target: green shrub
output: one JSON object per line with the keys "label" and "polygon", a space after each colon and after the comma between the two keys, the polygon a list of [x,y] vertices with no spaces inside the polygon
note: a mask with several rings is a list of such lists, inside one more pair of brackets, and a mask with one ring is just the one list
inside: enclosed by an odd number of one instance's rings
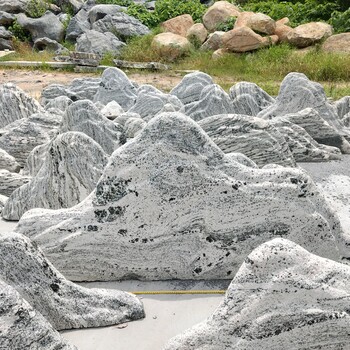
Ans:
{"label": "green shrub", "polygon": [[234,17],[232,17],[219,24],[216,28],[217,31],[222,31],[226,32],[232,30],[234,27],[236,20],[236,18]]}
{"label": "green shrub", "polygon": [[26,13],[27,13],[29,17],[36,18],[38,18],[44,15],[47,10],[49,9],[50,3],[48,0],[31,0],[27,3],[26,8]]}
{"label": "green shrub", "polygon": [[18,23],[17,19],[13,22],[12,26],[9,27],[9,30],[13,33],[14,37],[20,41],[24,42],[28,42],[31,41],[31,36],[30,32],[25,29]]}
{"label": "green shrub", "polygon": [[124,6],[126,7],[132,4],[134,2],[131,0],[96,0],[95,3],[98,4],[111,4],[115,5]]}
{"label": "green shrub", "polygon": [[333,27],[335,32],[338,33],[346,32],[350,32],[350,7],[348,10],[344,12],[336,11],[332,14],[332,16],[329,22]]}
{"label": "green shrub", "polygon": [[156,27],[159,23],[159,21],[155,13],[147,10],[144,5],[132,3],[128,8],[126,12],[127,12],[127,14],[136,18],[142,22],[145,25],[150,28],[152,28]]}

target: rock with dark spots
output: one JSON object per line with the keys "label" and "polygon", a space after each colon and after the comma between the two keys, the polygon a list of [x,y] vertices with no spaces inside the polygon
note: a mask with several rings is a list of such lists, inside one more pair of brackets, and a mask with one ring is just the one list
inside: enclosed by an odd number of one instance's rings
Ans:
{"label": "rock with dark spots", "polygon": [[349,143],[344,138],[350,139],[350,130],[344,127],[341,121],[338,119],[335,107],[328,102],[326,95],[322,86],[318,83],[310,81],[303,73],[289,73],[284,79],[281,85],[279,93],[274,103],[260,112],[257,116],[266,119],[271,119],[275,117],[283,116],[287,114],[300,112],[306,108],[311,108],[318,112],[319,116],[323,119],[339,133],[342,138],[335,144],[330,145],[340,148],[343,153],[349,153]]}
{"label": "rock with dark spots", "polygon": [[98,143],[107,154],[111,154],[116,149],[126,142],[123,128],[117,124],[103,116],[92,102],[88,100],[82,100],[74,103],[69,106],[63,118],[60,133],[63,133],[69,131],[76,131],[81,132],[89,136]]}
{"label": "rock with dark spots", "polygon": [[333,160],[338,160],[342,157],[339,148],[320,144],[316,141],[301,127],[289,121],[283,117],[278,117],[271,120],[270,124],[277,128],[279,132],[283,135],[287,142],[295,160],[298,162],[321,162]]}
{"label": "rock with dark spots", "polygon": [[127,138],[132,138],[137,136],[147,124],[146,121],[141,118],[134,118],[132,117],[127,120],[126,121],[124,125],[125,134]]}
{"label": "rock with dark spots", "polygon": [[288,144],[282,134],[273,126],[268,121],[258,118],[249,116],[230,114],[225,115],[217,115],[200,120],[198,123],[216,144],[226,153],[239,152],[245,155],[256,163],[260,167],[271,163],[294,167],[296,164]]}
{"label": "rock with dark spots", "polygon": [[252,116],[257,116],[259,112],[268,107],[276,101],[262,89],[254,83],[246,82],[239,82],[230,88],[229,95],[233,102],[234,109],[236,114],[242,114]]}
{"label": "rock with dark spots", "polygon": [[183,108],[186,114],[196,121],[203,119],[210,116],[222,114],[229,114],[234,112],[232,101],[229,96],[220,86],[215,84],[211,84],[203,88],[200,95],[199,100],[188,104]]}
{"label": "rock with dark spots", "polygon": [[174,95],[179,98],[179,99],[185,106],[193,102],[200,100],[200,96],[203,89],[208,85],[215,84],[211,77],[207,74],[202,72],[193,72],[195,73],[190,73],[184,76],[180,83],[171,90],[170,94]]}
{"label": "rock with dark spots", "polygon": [[118,14],[123,11],[123,7],[119,6],[120,5],[106,4],[101,4],[94,6],[89,10],[88,15],[90,23],[93,24],[97,21],[104,18],[104,17],[108,15],[113,15],[111,16]]}
{"label": "rock with dark spots", "polygon": [[[105,326],[122,323],[143,318],[144,314],[142,303],[132,294],[113,290],[89,289],[79,286],[65,279],[63,275],[48,261],[39,248],[27,238],[22,235],[14,233],[0,233],[0,251],[1,255],[0,268],[0,279],[13,287],[27,301],[49,321],[56,330]],[[91,234],[95,227],[89,227]]]}
{"label": "rock with dark spots", "polygon": [[33,179],[28,183],[22,186],[12,193],[3,210],[3,217],[7,220],[19,220],[23,213],[32,208],[45,208],[52,209],[69,208],[79,203],[89,195],[95,187],[108,160],[108,156],[103,150],[99,144],[85,134],[78,132],[68,132],[59,135],[47,146],[43,164]]}
{"label": "rock with dark spots", "polygon": [[254,168],[258,168],[258,166],[249,158],[243,154],[238,152],[233,152],[231,153],[227,153],[226,156],[230,161],[234,161],[239,163],[248,167]]}
{"label": "rock with dark spots", "polygon": [[0,147],[13,156],[20,165],[23,167],[29,154],[36,146],[43,144],[51,140],[56,135],[61,122],[62,116],[45,113],[36,113],[27,118],[20,119],[13,122],[0,130]]}
{"label": "rock with dark spots", "polygon": [[7,170],[11,172],[19,172],[20,168],[20,166],[17,162],[15,158],[7,153],[5,150],[1,149],[0,150],[0,169],[3,169]]}
{"label": "rock with dark spots", "polygon": [[283,118],[291,122],[300,126],[305,129],[308,134],[319,143],[332,146],[341,149],[345,153],[350,153],[350,145],[342,135],[337,130],[321,117],[317,111],[311,108],[307,108],[297,113],[293,113],[284,115]]}
{"label": "rock with dark spots", "polygon": [[102,56],[107,53],[111,52],[115,55],[119,55],[121,50],[126,44],[119,40],[115,35],[110,32],[103,33],[93,30],[88,30],[77,39],[76,47],[76,51],[96,54]]}
{"label": "rock with dark spots", "polygon": [[30,32],[33,41],[34,41],[40,38],[46,37],[55,41],[60,42],[63,40],[65,31],[64,26],[59,19],[59,18],[49,11],[47,11],[42,17],[38,18],[30,18],[22,13],[17,16],[17,20],[19,25]]}
{"label": "rock with dark spots", "polygon": [[57,109],[63,112],[67,111],[66,110],[73,102],[69,97],[65,96],[58,96],[51,100],[45,105],[45,109],[48,111],[51,109]]}
{"label": "rock with dark spots", "polygon": [[142,24],[143,23],[131,16],[130,16],[123,12],[119,12],[113,15],[107,15],[101,19],[93,23],[92,29],[102,33],[109,32],[113,33],[120,39],[124,41],[132,37],[145,35],[151,33],[148,27]]}
{"label": "rock with dark spots", "polygon": [[346,96],[335,102],[334,106],[335,106],[337,113],[339,119],[341,120],[345,119],[343,118],[350,113],[350,96]]}
{"label": "rock with dark spots", "polygon": [[314,255],[298,245],[283,238],[277,238],[256,248],[245,260],[230,285],[222,302],[210,317],[201,323],[170,340],[163,350],[213,350],[236,349],[244,350],[269,349],[315,349],[326,350],[347,349],[350,345],[350,317],[348,311],[348,306],[350,299],[350,268],[345,265]]}
{"label": "rock with dark spots", "polygon": [[66,35],[65,37],[67,41],[75,42],[78,37],[90,30],[91,30],[91,25],[89,21],[88,12],[89,11],[85,9],[81,9],[74,17],[72,17],[70,21],[66,30]]}
{"label": "rock with dark spots", "polygon": [[0,11],[0,25],[3,26],[10,26],[14,21],[16,17],[13,14],[5,12],[6,11]]}
{"label": "rock with dark spots", "polygon": [[31,177],[18,174],[4,169],[0,169],[0,195],[9,196],[11,195],[13,191],[30,181]]}
{"label": "rock with dark spots", "polygon": [[39,103],[19,88],[15,87],[15,85],[8,83],[9,84],[0,85],[0,127],[3,127],[11,123],[16,120],[24,118],[28,118],[31,114],[36,113],[42,111],[42,108]]}
{"label": "rock with dark spots", "polygon": [[14,288],[0,280],[0,317],[3,322],[0,334],[0,344],[2,349],[20,349],[51,350],[55,349],[66,350],[78,350],[75,346],[71,345],[65,340],[60,335],[45,318],[28,303]]}
{"label": "rock with dark spots", "polygon": [[55,103],[51,101],[58,97],[65,96],[74,101],[87,99],[89,100],[93,100],[95,95],[99,88],[101,82],[101,78],[76,78],[68,85],[51,84],[42,91],[41,99],[41,103],[45,106],[49,103]]}
{"label": "rock with dark spots", "polygon": [[183,106],[182,102],[175,96],[170,94],[166,94],[162,92],[156,88],[150,85],[142,85],[137,91],[137,97],[135,103],[128,111],[129,112],[138,114],[147,121],[154,117],[158,113],[162,111],[167,104],[170,104],[173,108],[174,111],[179,111]]}
{"label": "rock with dark spots", "polygon": [[[145,128],[134,138],[113,153],[93,193],[80,204],[69,209],[53,210],[34,209],[24,214],[15,230],[30,237],[40,246],[55,265],[71,280],[115,280],[131,278],[150,280],[183,279],[226,279],[233,276],[247,255],[260,244],[278,236],[286,237],[306,247],[318,255],[337,260],[343,256],[348,257],[347,236],[342,233],[338,219],[330,209],[309,176],[298,169],[289,168],[255,169],[236,162],[230,155],[226,155],[212,142],[207,134],[192,119],[177,112],[161,114],[150,120]],[[91,235],[91,226],[97,231]]]}
{"label": "rock with dark spots", "polygon": [[67,49],[56,41],[48,38],[47,37],[43,37],[35,40],[34,43],[33,48],[39,51],[42,51],[47,50],[53,52],[58,55],[69,53],[69,50]]}
{"label": "rock with dark spots", "polygon": [[137,95],[137,89],[133,83],[131,82],[123,71],[117,68],[107,68],[102,74],[100,86],[94,98],[94,102],[100,102],[106,105],[108,103],[112,101],[118,102],[121,107],[125,110],[130,109],[135,103]]}

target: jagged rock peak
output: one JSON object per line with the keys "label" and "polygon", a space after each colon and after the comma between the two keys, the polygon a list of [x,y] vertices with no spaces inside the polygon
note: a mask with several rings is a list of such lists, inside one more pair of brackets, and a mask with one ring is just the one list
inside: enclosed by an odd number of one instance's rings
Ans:
{"label": "jagged rock peak", "polygon": [[94,103],[88,100],[76,101],[68,107],[65,114],[64,114],[60,131],[62,133],[69,131],[78,131],[86,134],[96,141],[103,148],[106,153],[110,154],[126,141],[123,128],[119,125],[111,121],[102,115]]}
{"label": "jagged rock peak", "polygon": [[116,324],[139,319],[144,317],[143,304],[132,294],[113,290],[89,289],[79,286],[65,279],[46,258],[38,247],[27,238],[22,235],[14,233],[0,233],[0,251],[1,255],[0,268],[0,279],[10,285],[51,323],[54,328],[58,330],[76,328],[96,327]]}
{"label": "jagged rock peak", "polygon": [[298,169],[284,168],[254,169],[236,162],[233,157],[224,154],[194,121],[179,112],[161,114],[153,118],[138,135],[113,153],[95,190],[89,197],[75,207],[53,211],[35,209],[25,213],[16,229],[35,240],[59,269],[71,280],[113,280],[135,278],[154,280],[159,279],[226,279],[231,276],[249,253],[260,244],[280,235],[299,243],[318,255],[338,260],[343,256],[348,257],[350,253],[346,247],[347,237],[340,229],[339,221],[327,205],[309,176]]}
{"label": "jagged rock peak", "polygon": [[108,156],[103,150],[99,144],[85,134],[78,132],[69,132],[59,135],[51,142],[46,146],[42,167],[31,181],[18,189],[12,193],[3,210],[2,216],[7,220],[19,220],[25,211],[34,208],[43,208],[54,209],[67,208],[75,205],[79,203],[89,195],[95,187],[108,160]]}
{"label": "jagged rock peak", "polygon": [[252,116],[257,116],[259,112],[266,108],[276,101],[262,89],[254,83],[246,82],[239,82],[230,88],[229,95],[233,102],[235,113],[247,115]]}
{"label": "jagged rock peak", "polygon": [[350,336],[348,331],[350,324],[350,317],[348,307],[350,296],[350,267],[312,254],[296,244],[285,239],[277,238],[256,248],[245,260],[229,287],[224,300],[209,318],[180,335],[172,339],[163,350],[221,350],[231,348],[242,350],[269,349],[320,349],[325,350],[334,349],[347,349],[350,345]]}
{"label": "jagged rock peak", "polygon": [[42,111],[42,108],[38,102],[28,95],[22,90],[11,83],[0,85],[0,127],[3,127],[9,124],[18,119],[26,118],[35,113]]}

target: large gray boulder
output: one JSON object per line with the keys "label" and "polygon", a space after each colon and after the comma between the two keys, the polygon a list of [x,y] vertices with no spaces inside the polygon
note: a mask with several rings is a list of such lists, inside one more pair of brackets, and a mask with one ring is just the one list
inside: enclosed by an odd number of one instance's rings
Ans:
{"label": "large gray boulder", "polygon": [[257,85],[253,83],[247,82],[239,82],[230,88],[229,95],[233,102],[234,109],[236,114],[242,114],[252,116],[257,116],[259,112],[273,104],[275,100]]}
{"label": "large gray boulder", "polygon": [[11,195],[13,191],[30,181],[31,177],[12,172],[9,171],[4,169],[0,169],[0,195],[9,196]]}
{"label": "large gray boulder", "polygon": [[23,213],[32,208],[47,208],[52,209],[69,208],[79,203],[89,195],[95,187],[109,158],[99,144],[85,134],[78,132],[67,132],[56,137],[46,148],[46,152],[43,163],[40,169],[32,180],[12,193],[3,210],[3,217],[7,220],[19,220]]}
{"label": "large gray boulder", "polygon": [[350,127],[350,96],[346,96],[341,99],[335,102],[334,106],[335,106],[338,116],[338,117],[342,122],[345,126]]}
{"label": "large gray boulder", "polygon": [[92,101],[100,86],[101,80],[100,78],[76,78],[68,85],[52,84],[43,89],[41,96],[41,103],[47,108],[48,104],[54,104],[53,100],[59,97],[63,96],[67,97],[72,101],[83,100],[87,99]]}
{"label": "large gray boulder", "polygon": [[1,0],[0,5],[0,11],[2,11],[10,13],[21,13],[25,12],[29,0]]}
{"label": "large gray boulder", "polygon": [[119,125],[111,121],[102,115],[94,104],[90,101],[86,100],[82,100],[74,103],[69,106],[63,118],[61,127],[60,128],[60,133],[64,133],[70,131],[76,131],[81,132],[89,136],[100,145],[107,154],[113,153],[113,151],[126,142],[123,128]]}
{"label": "large gray boulder", "polygon": [[15,121],[23,118],[27,118],[34,113],[39,112],[43,110],[39,103],[34,99],[25,93],[24,91],[12,84],[9,83],[7,84],[0,85],[0,127],[3,127]]}
{"label": "large gray boulder", "polygon": [[100,102],[105,105],[112,101],[116,101],[124,110],[128,110],[135,104],[137,95],[137,88],[129,79],[123,71],[117,68],[107,68],[103,73],[101,79],[101,83],[99,88],[94,98],[94,102]]}
{"label": "large gray boulder", "polygon": [[45,50],[53,52],[58,55],[65,54],[69,53],[69,50],[62,45],[56,41],[46,37],[37,38],[34,42],[33,48],[36,50],[40,51],[44,51]]}
{"label": "large gray boulder", "polygon": [[175,96],[170,94],[166,94],[160,91],[154,87],[150,85],[142,85],[137,91],[137,97],[135,103],[127,112],[135,113],[139,114],[143,119],[148,120],[154,117],[158,113],[162,112],[166,108],[172,108],[173,111],[179,111],[183,106],[180,100]]}
{"label": "large gray boulder", "polygon": [[108,4],[100,4],[93,6],[90,10],[89,8],[88,15],[89,21],[91,25],[95,23],[97,21],[104,18],[105,16],[110,15],[112,16],[119,13],[123,11],[124,8],[118,5]]}
{"label": "large gray boulder", "polygon": [[90,30],[91,30],[91,25],[89,21],[88,12],[89,11],[85,9],[81,9],[74,17],[72,17],[70,21],[66,30],[66,35],[65,37],[67,41],[75,42],[78,37]]}
{"label": "large gray boulder", "polygon": [[63,8],[66,6],[71,7],[75,14],[76,13],[83,7],[85,1],[83,0],[55,0],[55,4],[60,7]]}
{"label": "large gray boulder", "polygon": [[28,303],[14,288],[0,280],[0,318],[3,326],[0,333],[0,344],[3,349],[19,349],[50,350],[57,349],[64,350],[78,350],[75,346],[71,345],[65,340],[60,335],[45,318]]}
{"label": "large gray boulder", "polygon": [[29,31],[31,35],[33,41],[34,41],[40,38],[46,37],[55,41],[60,42],[63,40],[65,31],[64,26],[59,19],[59,18],[49,11],[47,11],[42,17],[38,18],[30,18],[22,13],[17,16],[17,20],[20,26]]}
{"label": "large gray boulder", "polygon": [[217,115],[200,120],[198,123],[210,137],[220,148],[224,153],[238,152],[245,155],[261,167],[267,164],[277,164],[285,166],[297,166],[288,144],[282,134],[273,126],[268,121],[258,118],[249,116],[230,114],[224,115]]}
{"label": "large gray boulder", "polygon": [[97,21],[92,25],[92,29],[98,31],[102,33],[108,32],[112,32],[114,34],[120,39],[124,41],[132,37],[145,35],[151,33],[148,27],[142,24],[143,23],[131,16],[130,16],[123,12],[119,12],[112,16],[108,15]]}
{"label": "large gray boulder", "polygon": [[291,241],[279,237],[258,247],[247,257],[227,290],[224,300],[206,320],[169,341],[163,350],[215,350],[238,349],[242,350],[271,349],[314,349],[327,350],[346,349],[350,347],[350,335],[348,331],[350,324],[348,306],[350,299],[350,268],[345,265],[314,255]]}
{"label": "large gray boulder", "polygon": [[0,233],[0,251],[1,255],[0,268],[0,279],[10,285],[38,311],[47,319],[56,330],[105,326],[136,320],[144,317],[143,305],[133,294],[112,290],[88,289],[77,285],[67,280],[47,259],[39,248],[25,236],[13,233]]}
{"label": "large gray boulder", "polygon": [[113,153],[93,193],[80,204],[69,209],[53,210],[33,209],[22,216],[16,230],[32,238],[40,246],[55,265],[70,279],[84,281],[136,278],[151,280],[178,279],[226,279],[233,275],[252,249],[276,236],[283,236],[300,244],[316,254],[335,260],[350,256],[346,243],[348,239],[340,230],[340,223],[328,206],[309,176],[298,169],[278,167],[266,169],[253,169],[236,162],[230,155],[226,156],[210,139],[206,133],[190,118],[179,113],[164,113],[150,120],[145,128],[134,138]]}
{"label": "large gray boulder", "polygon": [[112,53],[115,55],[119,55],[122,48],[125,47],[125,43],[119,40],[115,35],[110,32],[103,33],[93,30],[88,30],[77,39],[76,47],[76,51],[80,52],[93,53],[102,56],[106,53]]}
{"label": "large gray boulder", "polygon": [[323,119],[339,133],[340,137],[328,141],[327,144],[338,147],[344,153],[349,153],[349,147],[350,145],[345,138],[350,139],[350,130],[344,127],[341,121],[338,119],[335,107],[328,102],[326,95],[322,86],[318,83],[310,81],[303,73],[289,73],[284,79],[281,85],[279,93],[274,104],[271,105],[260,112],[257,116],[266,119],[270,119],[292,113],[296,113],[308,108],[314,109],[319,115]]}
{"label": "large gray boulder", "polygon": [[61,122],[61,116],[45,113],[36,113],[27,118],[17,120],[10,124],[0,130],[0,147],[16,159],[16,161],[23,167],[29,154],[36,146],[43,144],[51,140],[56,135]]}

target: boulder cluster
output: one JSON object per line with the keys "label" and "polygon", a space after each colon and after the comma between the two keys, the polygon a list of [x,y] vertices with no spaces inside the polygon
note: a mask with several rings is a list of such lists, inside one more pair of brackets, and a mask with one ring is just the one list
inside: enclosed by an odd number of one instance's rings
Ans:
{"label": "boulder cluster", "polygon": [[0,330],[0,345],[6,348],[25,348],[34,343],[42,344],[40,349],[75,349],[58,336],[57,330],[116,324],[145,317],[142,304],[135,296],[124,292],[86,289],[67,281],[112,281],[124,279],[163,280],[175,279],[188,280],[233,279],[223,302],[209,319],[170,341],[164,349],[225,349],[233,345],[240,349],[281,349],[293,345],[296,349],[300,341],[308,348],[332,349],[333,342],[346,348],[350,343],[348,331],[350,317],[348,308],[350,268],[345,264],[350,258],[350,237],[344,232],[336,215],[307,173],[298,168],[297,162],[339,159],[350,152],[349,96],[333,103],[327,99],[322,86],[299,73],[290,73],[285,77],[277,97],[270,96],[257,85],[247,82],[236,83],[227,93],[206,74],[199,72],[188,74],[167,94],[150,85],[138,85],[117,68],[107,68],[100,78],[77,79],[67,86],[54,84],[43,90],[40,104],[12,84],[1,85],[0,144],[0,207],[5,220],[19,220],[14,232],[0,233],[0,317],[7,325]]}
{"label": "boulder cluster", "polygon": [[[283,18],[276,21],[264,14],[245,11],[241,11],[238,7],[226,1],[217,1],[206,11],[202,19],[202,23],[195,23],[190,15],[186,14],[168,20],[160,25],[164,32],[155,37],[152,44],[153,48],[158,51],[160,55],[169,59],[175,59],[189,51],[193,44],[203,50],[214,50],[213,58],[218,58],[229,52],[239,53],[253,51],[264,47],[281,43],[287,43],[298,48],[305,48],[326,40],[323,46],[325,51],[348,52],[350,41],[350,33],[333,35],[333,29],[329,24],[321,22],[312,22],[300,25],[294,28],[290,26],[288,18]],[[230,21],[234,21],[233,29],[226,31],[222,30],[223,25]]]}

